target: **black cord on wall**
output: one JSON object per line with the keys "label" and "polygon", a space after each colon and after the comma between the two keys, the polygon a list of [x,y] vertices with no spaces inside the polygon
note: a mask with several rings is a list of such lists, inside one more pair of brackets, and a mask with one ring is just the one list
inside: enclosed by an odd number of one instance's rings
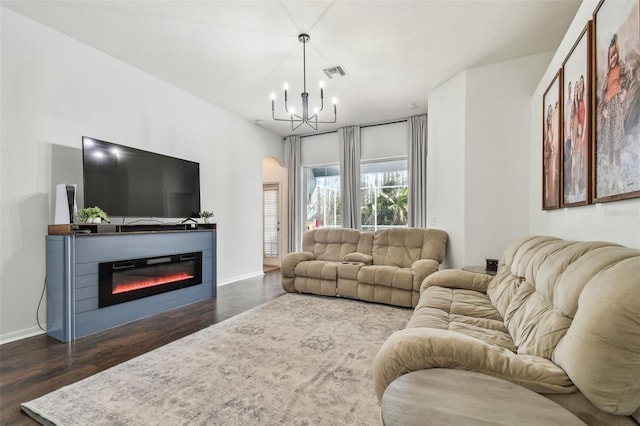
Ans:
{"label": "black cord on wall", "polygon": [[45,332],[47,331],[41,324],[39,318],[39,314],[41,305],[44,298],[46,287],[46,280],[45,278],[42,292],[41,297],[39,301],[36,313],[36,317],[37,323],[40,329]]}

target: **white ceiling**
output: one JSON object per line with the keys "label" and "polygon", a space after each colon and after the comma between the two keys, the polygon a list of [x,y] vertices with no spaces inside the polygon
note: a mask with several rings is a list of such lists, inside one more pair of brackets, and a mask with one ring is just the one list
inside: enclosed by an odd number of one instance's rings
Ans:
{"label": "white ceiling", "polygon": [[[373,123],[401,118],[426,112],[428,93],[444,81],[467,68],[556,49],[582,0],[491,0],[469,1],[443,0],[404,1],[120,1],[71,0],[57,1],[2,0],[2,5],[29,17],[251,121],[262,120],[264,127],[284,136],[292,133],[289,123],[276,123],[271,118],[270,93],[277,93],[276,112],[283,113],[282,84],[288,82],[290,105],[300,104],[302,88],[302,47],[297,36],[304,32],[312,36],[307,48],[307,85],[311,106],[318,105],[318,81],[325,80],[325,100],[338,97],[338,122],[321,127],[321,131],[348,125]],[[334,65],[342,65],[349,76],[328,81],[321,70]],[[332,119],[330,105],[325,105],[326,119]],[[295,133],[312,133],[305,125]]]}

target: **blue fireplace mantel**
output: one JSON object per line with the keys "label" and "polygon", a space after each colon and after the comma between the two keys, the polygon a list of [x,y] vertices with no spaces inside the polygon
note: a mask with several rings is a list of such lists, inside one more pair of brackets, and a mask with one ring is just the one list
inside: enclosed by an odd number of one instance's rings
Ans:
{"label": "blue fireplace mantel", "polygon": [[[47,334],[60,341],[67,342],[159,313],[216,296],[216,229],[198,229],[189,231],[137,232],[94,234],[50,235],[46,237]],[[128,259],[171,255],[176,253],[202,251],[202,283],[200,284],[110,306],[98,308],[99,263],[119,261]]]}

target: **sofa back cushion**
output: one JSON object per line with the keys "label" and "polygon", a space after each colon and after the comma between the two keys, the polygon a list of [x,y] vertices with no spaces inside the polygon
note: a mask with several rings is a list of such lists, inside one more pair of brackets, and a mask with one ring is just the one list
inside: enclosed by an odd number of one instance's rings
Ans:
{"label": "sofa back cushion", "polygon": [[334,261],[341,262],[346,254],[355,252],[357,247],[360,235],[359,231],[352,229],[343,228],[333,229],[326,229],[322,228],[308,231],[303,235],[303,251],[310,252],[315,255],[316,260]]}
{"label": "sofa back cushion", "polygon": [[502,316],[519,354],[537,356],[551,359],[564,369],[583,394],[602,410],[618,414],[630,414],[640,405],[640,289],[640,250],[625,248],[615,244],[602,242],[573,242],[550,237],[526,237],[511,244],[503,254],[497,275],[488,286],[487,293]]}
{"label": "sofa back cushion", "polygon": [[368,255],[372,255],[373,246],[374,232],[361,232],[360,235],[356,251]]}
{"label": "sofa back cushion", "polygon": [[571,267],[572,276],[584,284],[577,303],[577,310],[571,326],[553,354],[553,361],[564,369],[583,394],[601,410],[614,414],[629,415],[640,407],[640,250],[619,247],[603,248],[588,253]]}
{"label": "sofa back cushion", "polygon": [[420,259],[432,259],[440,263],[444,260],[445,253],[448,236],[445,231],[434,229],[409,228],[407,229],[388,229],[376,231],[373,236],[372,256],[374,265],[384,265],[395,266],[403,268],[408,268],[416,261]]}

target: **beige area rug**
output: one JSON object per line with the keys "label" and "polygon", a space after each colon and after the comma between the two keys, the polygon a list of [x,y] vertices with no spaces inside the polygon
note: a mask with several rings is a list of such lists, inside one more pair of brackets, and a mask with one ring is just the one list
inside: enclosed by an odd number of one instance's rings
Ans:
{"label": "beige area rug", "polygon": [[377,350],[388,336],[405,325],[412,310],[351,300],[295,294],[286,294],[265,304],[126,362],[22,405],[23,410],[43,424],[70,425],[213,425],[376,425],[381,423],[379,404],[373,390],[372,365]]}

